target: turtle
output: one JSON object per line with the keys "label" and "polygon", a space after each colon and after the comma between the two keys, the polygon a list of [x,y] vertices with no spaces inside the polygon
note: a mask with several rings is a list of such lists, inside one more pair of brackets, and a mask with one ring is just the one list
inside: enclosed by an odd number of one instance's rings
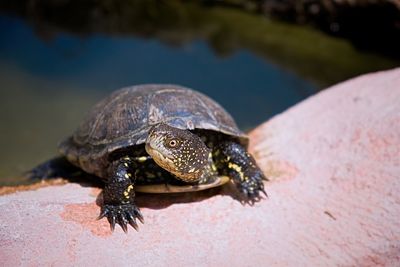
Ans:
{"label": "turtle", "polygon": [[[261,193],[267,196],[263,181],[267,179],[252,156],[247,150],[249,140],[247,135],[240,130],[231,115],[219,104],[204,94],[186,87],[172,84],[146,84],[121,88],[115,91],[98,103],[91,109],[73,134],[59,144],[59,150],[65,159],[81,170],[104,180],[103,199],[99,219],[107,217],[112,231],[118,223],[126,233],[129,224],[138,231],[137,219],[144,224],[143,216],[135,203],[135,192],[162,193],[198,191],[222,185],[231,180],[245,200],[253,203],[261,199]],[[58,173],[49,169],[55,166],[48,164],[33,172],[40,176]]]}

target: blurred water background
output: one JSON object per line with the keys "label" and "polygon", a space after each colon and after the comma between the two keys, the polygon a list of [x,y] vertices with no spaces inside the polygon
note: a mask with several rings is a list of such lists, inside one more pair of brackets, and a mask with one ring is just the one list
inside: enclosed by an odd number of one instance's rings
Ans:
{"label": "blurred water background", "polygon": [[[399,66],[399,58],[393,48],[393,42],[380,46],[366,47],[348,37],[355,37],[347,31],[342,36],[311,25],[287,20],[277,20],[259,11],[256,1],[237,1],[232,3],[215,5],[212,1],[201,2],[195,1],[64,1],[12,1],[0,4],[0,184],[17,184],[25,182],[17,176],[22,172],[57,154],[57,143],[72,133],[88,109],[101,98],[118,88],[135,84],[152,83],[176,83],[196,89],[212,97],[229,111],[243,130],[249,130],[300,101],[329,86],[360,74]],[[330,30],[337,32],[337,25],[331,23]]]}

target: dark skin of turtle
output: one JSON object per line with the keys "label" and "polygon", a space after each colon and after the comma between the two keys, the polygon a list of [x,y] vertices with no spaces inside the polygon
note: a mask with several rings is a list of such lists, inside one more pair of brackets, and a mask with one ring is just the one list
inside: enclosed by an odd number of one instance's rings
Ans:
{"label": "dark skin of turtle", "polygon": [[[214,182],[222,175],[229,176],[247,201],[251,203],[260,200],[261,193],[265,194],[263,180],[267,180],[253,158],[247,151],[247,137],[239,130],[230,115],[214,101],[191,89],[174,85],[143,85],[118,90],[95,106],[73,135],[60,145],[60,150],[69,162],[86,172],[102,178],[105,184],[103,192],[103,203],[99,218],[107,217],[112,230],[118,223],[126,233],[128,224],[138,230],[137,220],[144,222],[143,217],[135,203],[135,186],[142,184],[149,185],[163,183],[167,184],[203,186]],[[32,176],[54,176],[60,172],[54,164],[43,164],[31,172]]]}

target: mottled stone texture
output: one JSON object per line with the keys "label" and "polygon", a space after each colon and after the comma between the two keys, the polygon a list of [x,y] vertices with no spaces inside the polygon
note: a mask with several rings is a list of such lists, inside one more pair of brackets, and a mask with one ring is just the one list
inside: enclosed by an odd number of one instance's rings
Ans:
{"label": "mottled stone texture", "polygon": [[180,266],[184,265],[207,266],[400,266],[400,68],[390,71],[366,75],[335,86],[303,102],[255,129],[251,134],[251,148],[263,169],[273,181],[265,184],[270,197],[251,207],[242,205],[235,199],[234,188],[230,186],[196,194],[170,195],[138,195],[138,202],[146,221],[138,233],[132,230],[126,235],[119,227],[112,235],[105,220],[95,221],[100,208],[95,204],[99,189],[73,184],[46,187],[33,191],[18,192],[0,197],[0,261],[2,266],[40,266],[44,265],[69,266],[125,265]]}

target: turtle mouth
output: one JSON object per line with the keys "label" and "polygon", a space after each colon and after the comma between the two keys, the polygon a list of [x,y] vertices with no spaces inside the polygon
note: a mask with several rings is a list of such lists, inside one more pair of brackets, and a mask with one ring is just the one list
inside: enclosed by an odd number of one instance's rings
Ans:
{"label": "turtle mouth", "polygon": [[198,172],[188,173],[189,174],[180,172],[175,163],[174,159],[172,159],[166,156],[158,150],[150,145],[151,144],[146,144],[145,148],[147,152],[153,159],[156,163],[158,165],[162,168],[173,174],[179,179],[185,182],[196,182],[199,180],[198,177]]}
{"label": "turtle mouth", "polygon": [[167,159],[172,160],[173,160],[173,156],[164,149],[162,144],[163,142],[162,138],[160,137],[151,136],[151,137],[146,140],[145,149],[150,155],[154,154],[158,157]]}
{"label": "turtle mouth", "polygon": [[155,147],[154,147],[149,143],[148,142],[145,146],[145,149],[148,154],[153,157],[160,158],[167,160],[173,161],[172,160],[172,158],[165,155],[159,150]]}
{"label": "turtle mouth", "polygon": [[165,169],[170,170],[174,168],[173,158],[172,160],[172,158],[165,155],[150,143],[146,143],[145,148],[146,152],[151,156],[156,163]]}

